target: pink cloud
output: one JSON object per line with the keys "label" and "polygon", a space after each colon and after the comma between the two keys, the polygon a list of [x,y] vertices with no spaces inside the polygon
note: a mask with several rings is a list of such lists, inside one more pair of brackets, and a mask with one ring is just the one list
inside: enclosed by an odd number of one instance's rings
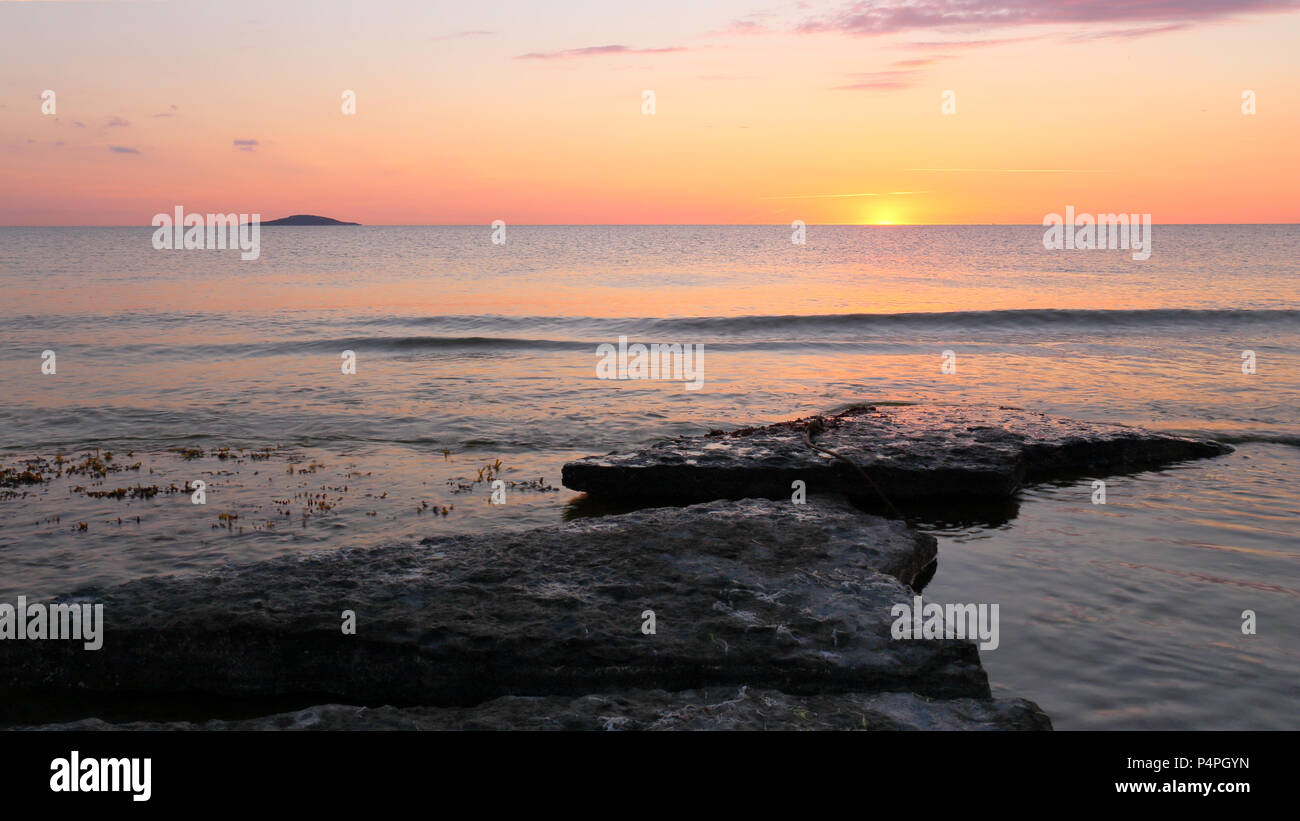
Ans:
{"label": "pink cloud", "polygon": [[856,82],[833,87],[837,90],[894,90],[911,87],[917,83],[920,72],[916,69],[906,69],[904,70],[891,70],[850,74],[850,78],[858,78]]}
{"label": "pink cloud", "polygon": [[842,85],[833,87],[836,90],[899,90],[913,86],[914,82],[906,80],[876,80]]}
{"label": "pink cloud", "polygon": [[1296,0],[1072,0],[1068,2],[1045,2],[1041,0],[859,0],[827,15],[808,19],[796,26],[797,32],[835,32],[856,35],[878,35],[918,29],[964,28],[982,29],[1026,25],[1137,22],[1194,24],[1225,18],[1230,15],[1251,12],[1276,12],[1296,10]]}
{"label": "pink cloud", "polygon": [[1074,35],[1069,39],[1078,40],[1091,40],[1115,38],[1135,38],[1185,29],[1191,26],[1187,23],[1172,23],[1167,25],[1139,28],[1113,30]]}
{"label": "pink cloud", "polygon": [[684,47],[644,48],[634,48],[623,45],[605,45],[580,48],[551,52],[535,52],[517,56],[515,59],[550,60],[617,54],[629,54],[636,55],[670,53],[687,51]]}
{"label": "pink cloud", "polygon": [[905,44],[906,48],[948,50],[958,50],[982,48],[1042,39],[1041,35],[1033,37],[1013,37],[994,39],[943,41],[913,42]]}

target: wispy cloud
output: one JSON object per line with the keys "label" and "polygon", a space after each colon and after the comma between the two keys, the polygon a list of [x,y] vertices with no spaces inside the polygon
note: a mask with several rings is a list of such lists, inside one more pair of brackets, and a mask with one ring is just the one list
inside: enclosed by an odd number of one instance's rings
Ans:
{"label": "wispy cloud", "polygon": [[1178,23],[1184,26],[1218,20],[1241,13],[1291,11],[1297,8],[1296,0],[1072,0],[1068,2],[1045,2],[1041,0],[858,0],[829,13],[804,19],[794,29],[806,33],[833,32],[855,35],[880,35],[920,29],[987,29],[1042,24]]}
{"label": "wispy cloud", "polygon": [[140,154],[139,150],[134,148],[120,146],[110,145],[109,150],[116,153],[129,154]]}
{"label": "wispy cloud", "polygon": [[848,76],[858,78],[853,82],[832,87],[837,90],[895,90],[914,86],[919,80],[919,70],[887,70],[885,71],[856,73]]}
{"label": "wispy cloud", "polygon": [[233,139],[233,145],[241,151],[252,152],[255,147],[259,145],[259,141],[255,139]]}
{"label": "wispy cloud", "polygon": [[837,90],[893,90],[911,87],[918,84],[928,68],[943,60],[948,58],[952,55],[936,55],[931,57],[902,59],[893,61],[890,69],[871,72],[851,73],[847,75],[853,82],[833,87]]}
{"label": "wispy cloud", "polygon": [[638,55],[672,53],[686,51],[686,47],[636,48],[618,44],[612,45],[595,46],[551,52],[535,52],[519,55],[513,59],[544,60],[568,59],[593,56],[612,55]]}
{"label": "wispy cloud", "polygon": [[1019,42],[1041,39],[1041,37],[1014,37],[987,39],[942,41],[925,41],[909,42],[904,45],[908,48],[942,50],[958,50],[984,48]]}
{"label": "wispy cloud", "polygon": [[782,29],[765,22],[764,18],[772,17],[771,13],[754,13],[736,20],[721,29],[709,31],[700,36],[707,38],[776,34],[781,33]]}
{"label": "wispy cloud", "polygon": [[905,67],[880,71],[860,71],[847,75],[854,80],[841,86],[835,86],[837,91],[892,91],[898,88],[909,88],[916,85],[924,73],[923,69],[932,64],[933,60],[901,60],[893,63]]}
{"label": "wispy cloud", "polygon": [[1070,40],[1093,40],[1117,38],[1130,39],[1191,28],[1189,23],[1172,23],[1166,25],[1138,28],[1121,29],[1071,35]]}
{"label": "wispy cloud", "polygon": [[767,25],[759,21],[742,19],[734,22],[718,33],[729,35],[752,35],[769,33],[771,30]]}
{"label": "wispy cloud", "polygon": [[130,122],[120,117],[115,116],[110,118],[104,123],[104,127],[126,127],[130,126]]}

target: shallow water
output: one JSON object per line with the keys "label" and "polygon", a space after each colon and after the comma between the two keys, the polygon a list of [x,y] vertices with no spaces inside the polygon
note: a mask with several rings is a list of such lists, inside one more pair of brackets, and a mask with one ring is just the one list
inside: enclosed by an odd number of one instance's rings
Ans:
{"label": "shallow water", "polygon": [[[1122,251],[1044,251],[1035,227],[809,228],[807,246],[793,246],[785,227],[510,227],[506,246],[492,246],[488,228],[263,229],[261,259],[243,263],[235,251],[154,252],[146,228],[0,228],[0,426],[0,464],[111,453],[121,470],[18,487],[0,501],[0,596],[55,595],[83,586],[299,551],[402,541],[435,533],[530,527],[592,512],[558,484],[565,460],[710,429],[771,422],[867,401],[989,402],[1221,439],[1239,446],[1231,456],[1107,481],[1107,505],[1091,504],[1091,482],[1026,489],[1007,522],[921,523],[940,534],[940,565],[925,594],[939,601],[1000,603],[1001,646],[982,655],[995,688],[1037,700],[1060,728],[1300,728],[1294,684],[1300,674],[1297,453],[1300,436],[1300,231],[1291,226],[1156,226],[1153,257],[1139,263]],[[635,341],[705,344],[705,384],[694,392],[680,382],[597,380],[597,344]],[[499,460],[509,502],[492,506],[478,470]],[[169,489],[195,479],[207,483],[205,506]],[[137,486],[160,488],[151,498],[90,496]],[[1258,635],[1241,635],[1241,612],[1258,613]],[[56,351],[57,374],[40,373],[44,350]],[[356,374],[339,372],[345,349],[357,354]],[[956,354],[956,374],[939,372],[944,350]],[[1255,352],[1257,373],[1241,373],[1245,350]]]}

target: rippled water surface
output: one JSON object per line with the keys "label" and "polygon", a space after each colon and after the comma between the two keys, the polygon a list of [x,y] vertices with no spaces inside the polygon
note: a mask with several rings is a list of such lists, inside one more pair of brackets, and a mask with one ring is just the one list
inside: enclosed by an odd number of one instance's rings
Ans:
{"label": "rippled water surface", "polygon": [[[510,227],[506,246],[493,245],[489,228],[266,228],[259,260],[243,262],[236,251],[155,252],[147,228],[0,228],[0,462],[6,470],[42,458],[63,474],[54,481],[0,488],[0,596],[60,594],[88,583],[194,570],[294,551],[396,542],[435,533],[525,528],[592,512],[558,483],[566,459],[713,429],[776,421],[865,401],[997,403],[1220,439],[1238,447],[1230,457],[1109,480],[1107,505],[1092,505],[1091,482],[1026,488],[1013,511],[971,519],[939,510],[920,523],[940,536],[940,568],[925,593],[939,601],[1000,603],[1001,647],[982,655],[996,689],[1035,699],[1061,728],[1300,728],[1295,682],[1300,679],[1300,494],[1300,277],[1300,231],[1290,226],[1156,226],[1152,258],[1134,262],[1125,251],[1046,252],[1034,227],[809,228],[807,245],[796,246],[784,227]],[[705,385],[695,392],[674,381],[597,380],[595,347],[620,338],[705,345]],[[492,476],[514,483],[505,507],[486,503]],[[196,477],[207,483],[207,505],[192,505],[181,488]],[[1241,634],[1242,611],[1257,612],[1258,635]],[[339,371],[344,350],[356,353],[356,374]],[[939,372],[944,350],[956,355],[956,374]],[[46,350],[56,354],[57,374],[40,372]],[[1244,351],[1254,352],[1256,373],[1242,373]]]}

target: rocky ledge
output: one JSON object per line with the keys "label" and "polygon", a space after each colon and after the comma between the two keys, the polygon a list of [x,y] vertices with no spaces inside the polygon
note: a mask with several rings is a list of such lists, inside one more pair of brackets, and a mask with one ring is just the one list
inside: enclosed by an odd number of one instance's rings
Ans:
{"label": "rocky ledge", "polygon": [[673,439],[637,451],[588,457],[563,465],[562,484],[596,498],[660,502],[756,497],[790,499],[792,482],[804,480],[809,494],[839,493],[866,500],[882,494],[888,500],[905,501],[947,497],[1006,498],[1026,483],[1156,469],[1180,461],[1231,453],[1229,446],[1122,426],[1063,419],[1010,407],[930,405],[924,406],[857,406],[830,417],[812,417],[766,426]]}
{"label": "rocky ledge", "polygon": [[[642,451],[583,459],[564,466],[564,484],[594,496],[653,503],[704,500],[689,507],[659,507],[520,532],[440,537],[413,544],[289,557],[197,575],[145,579],[60,599],[104,605],[103,647],[91,652],[75,641],[0,641],[0,725],[188,729],[359,728],[682,729],[688,728],[1049,729],[1049,720],[1032,702],[993,699],[973,641],[953,638],[894,639],[895,605],[911,604],[936,566],[936,541],[901,522],[864,513],[862,500],[970,498],[989,508],[1025,483],[1136,471],[1229,452],[1226,446],[1131,428],[1066,420],[1007,407],[861,406],[830,416],[674,440]],[[790,499],[794,480],[806,482],[806,504]]]}
{"label": "rocky ledge", "polygon": [[[935,540],[898,522],[865,514],[843,499],[817,498],[804,505],[768,500],[717,501],[683,508],[659,508],[513,533],[442,537],[417,544],[289,557],[204,574],[145,579],[106,589],[85,590],[60,600],[104,604],[104,646],[87,652],[78,641],[0,641],[0,704],[35,698],[89,705],[145,697],[289,698],[301,704],[419,705],[430,708],[474,708],[504,697],[552,697],[552,702],[499,702],[482,716],[486,724],[541,726],[552,707],[559,721],[596,721],[588,696],[624,706],[604,713],[637,726],[662,724],[669,713],[684,715],[681,726],[702,726],[717,695],[661,695],[652,693],[749,686],[782,707],[770,714],[756,694],[720,713],[737,726],[757,726],[769,714],[783,727],[805,712],[826,727],[861,718],[869,726],[958,722],[960,714],[1000,726],[1028,726],[992,701],[975,643],[961,639],[894,640],[892,606],[910,601],[936,557]],[[468,712],[397,713],[450,725],[474,721]],[[924,719],[926,699],[976,700],[978,709],[963,701]],[[886,693],[913,694],[922,701],[873,701]],[[355,613],[355,635],[344,632],[344,610]]]}

